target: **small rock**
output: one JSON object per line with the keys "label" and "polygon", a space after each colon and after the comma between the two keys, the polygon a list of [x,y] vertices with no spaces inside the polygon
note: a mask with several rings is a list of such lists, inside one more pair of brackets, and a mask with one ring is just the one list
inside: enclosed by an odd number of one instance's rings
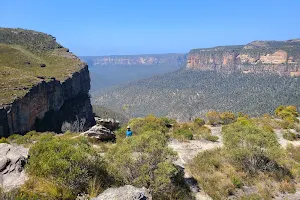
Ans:
{"label": "small rock", "polygon": [[10,190],[18,187],[24,183],[26,179],[26,175],[24,169],[24,167],[27,161],[28,157],[28,153],[29,149],[19,146],[15,146],[8,144],[4,143],[0,143],[0,150],[1,148],[0,155],[0,185],[5,191],[9,191]]}
{"label": "small rock", "polygon": [[122,187],[116,188],[110,188],[106,190],[97,197],[96,198],[92,198],[92,200],[107,200],[111,199],[116,200],[152,200],[152,196],[150,194],[149,190],[145,188],[137,188],[133,186],[129,185],[127,185]]}

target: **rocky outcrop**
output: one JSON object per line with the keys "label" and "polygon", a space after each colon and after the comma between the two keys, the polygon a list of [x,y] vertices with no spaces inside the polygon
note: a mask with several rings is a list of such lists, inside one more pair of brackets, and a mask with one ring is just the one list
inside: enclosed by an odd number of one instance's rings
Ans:
{"label": "rocky outcrop", "polygon": [[112,131],[113,131],[119,128],[120,122],[117,120],[112,119],[110,118],[104,119],[97,117],[95,117],[96,124],[101,125]]}
{"label": "rocky outcrop", "polygon": [[95,125],[87,131],[82,133],[81,135],[86,136],[90,138],[94,138],[102,141],[115,140],[116,138],[115,134],[109,129],[104,126],[100,125]]}
{"label": "rocky outcrop", "polygon": [[26,175],[24,169],[24,165],[26,164],[28,157],[28,153],[29,149],[28,148],[24,148],[20,146],[13,146],[9,144],[4,143],[0,143],[0,150],[1,148],[0,155],[0,187],[4,188],[4,190],[9,190],[18,187],[24,183],[26,179]]}
{"label": "rocky outcrop", "polygon": [[[56,42],[55,38],[49,35],[43,33],[21,29],[10,29],[0,28],[0,38],[1,56],[8,57],[0,61],[0,137],[4,136],[8,136],[15,133],[23,134],[33,129],[40,131],[53,131],[60,132],[63,121],[72,122],[78,119],[85,118],[85,130],[95,124],[89,95],[90,85],[90,77],[87,64],[82,62],[73,54]],[[18,48],[14,48],[17,44]]]}
{"label": "rocky outcrop", "polygon": [[85,118],[87,123],[85,125],[86,128],[95,124],[90,99],[88,95],[90,87],[90,80],[88,68],[86,64],[80,71],[76,72],[68,79],[63,82],[58,81],[53,78],[53,80],[49,82],[44,81],[30,89],[28,93],[22,98],[16,100],[11,104],[0,107],[0,136],[8,136],[14,133],[24,133],[35,128],[39,131],[53,131],[60,132],[63,121],[67,121],[71,122],[76,120],[76,116],[80,119]]}
{"label": "rocky outcrop", "polygon": [[124,55],[116,56],[110,56],[88,57],[83,57],[84,60],[93,65],[107,66],[108,65],[122,65],[126,66],[135,65],[167,65],[165,64],[172,65],[183,65],[186,61],[186,55],[184,54],[155,54],[151,55],[134,55],[122,56]]}
{"label": "rocky outcrop", "polygon": [[246,45],[218,47],[205,49],[195,49],[191,51],[188,56],[187,65],[188,69],[221,71],[224,72],[240,71],[244,73],[253,73],[270,72],[277,73],[281,75],[300,76],[300,44],[299,40],[289,40],[287,41],[255,41]]}
{"label": "rocky outcrop", "polygon": [[93,200],[106,200],[110,199],[117,200],[151,200],[152,198],[149,191],[145,188],[137,188],[133,186],[129,185],[125,185],[127,186],[116,188],[111,188],[106,190],[101,194],[97,197],[92,199]]}
{"label": "rocky outcrop", "polygon": [[92,127],[88,130],[82,133],[81,135],[100,140],[105,141],[111,140],[115,140],[116,138],[116,137],[113,131],[117,129],[118,129],[120,123],[116,120],[108,118],[109,119],[104,119],[97,117],[95,117],[96,125]]}

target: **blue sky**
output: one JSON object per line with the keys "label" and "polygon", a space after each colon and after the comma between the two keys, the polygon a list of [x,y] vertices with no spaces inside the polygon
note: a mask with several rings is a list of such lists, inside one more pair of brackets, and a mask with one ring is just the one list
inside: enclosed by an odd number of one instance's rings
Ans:
{"label": "blue sky", "polygon": [[48,33],[56,37],[59,42],[78,55],[108,55],[186,52],[193,48],[211,47],[219,45],[244,44],[256,40],[284,40],[294,38],[300,38],[300,0],[294,0],[196,0],[93,0],[51,0],[1,0],[0,9],[0,27],[16,27],[36,30]]}

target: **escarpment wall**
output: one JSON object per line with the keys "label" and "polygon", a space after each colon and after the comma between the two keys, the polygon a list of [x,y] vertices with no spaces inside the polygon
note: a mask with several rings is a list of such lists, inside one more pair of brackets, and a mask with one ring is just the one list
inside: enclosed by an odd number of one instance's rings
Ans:
{"label": "escarpment wall", "polygon": [[65,121],[71,122],[77,119],[85,118],[86,122],[85,126],[88,127],[94,125],[95,123],[93,116],[92,107],[88,93],[90,89],[90,79],[88,66],[84,65],[80,71],[74,73],[67,79],[63,82],[53,79],[48,82],[43,81],[30,89],[30,90],[23,98],[17,99],[11,104],[0,106],[0,136],[8,136],[14,133],[18,133],[23,134],[30,130],[35,129],[42,131],[60,131],[62,123]]}
{"label": "escarpment wall", "polygon": [[281,75],[294,76],[300,76],[300,42],[297,40],[290,40],[286,41],[255,41],[244,46],[243,45],[218,47],[205,49],[197,49],[193,50],[188,54],[187,65],[187,69],[206,70],[211,70],[221,72],[230,72],[238,70],[244,73],[250,73],[273,72]]}

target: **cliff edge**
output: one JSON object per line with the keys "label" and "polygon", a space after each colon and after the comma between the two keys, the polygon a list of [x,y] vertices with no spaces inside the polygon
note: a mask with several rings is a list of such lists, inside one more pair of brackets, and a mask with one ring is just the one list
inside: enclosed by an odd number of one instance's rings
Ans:
{"label": "cliff edge", "polygon": [[0,28],[0,136],[8,136],[14,133],[22,134],[33,129],[40,131],[53,131],[60,132],[62,123],[66,121],[70,122],[84,118],[86,122],[85,128],[95,124],[93,117],[92,108],[88,94],[90,89],[90,78],[87,64],[82,62],[67,49],[57,43],[53,36],[34,31],[20,29]]}
{"label": "cliff edge", "polygon": [[293,39],[295,40],[279,41],[255,41],[245,45],[229,46],[225,46],[203,49],[195,49],[190,51],[188,56],[187,67],[188,69],[207,70],[230,72],[238,70],[242,71],[244,73],[250,73],[273,72],[281,75],[294,76],[300,76],[300,39]]}

